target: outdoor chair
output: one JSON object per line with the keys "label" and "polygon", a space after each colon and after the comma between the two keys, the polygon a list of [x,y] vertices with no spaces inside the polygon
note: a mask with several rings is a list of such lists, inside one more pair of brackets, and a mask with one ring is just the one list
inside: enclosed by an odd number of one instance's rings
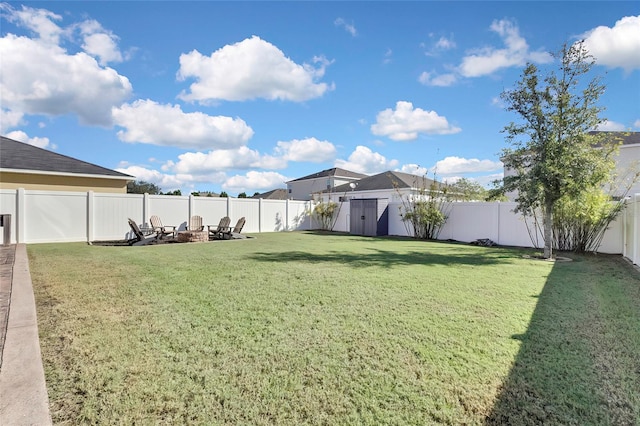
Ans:
{"label": "outdoor chair", "polygon": [[229,230],[225,232],[225,231],[221,232],[221,238],[226,239],[238,239],[245,238],[241,233],[246,221],[245,217],[241,217],[237,222],[234,228],[233,229],[229,228]]}
{"label": "outdoor chair", "polygon": [[176,226],[165,226],[157,215],[150,216],[151,225],[156,233],[157,239],[161,239],[168,235],[175,237],[176,230]]}
{"label": "outdoor chair", "polygon": [[134,234],[134,238],[128,240],[128,244],[136,246],[150,244],[158,240],[156,235],[149,237],[144,235],[135,221],[129,218],[128,222],[131,229]]}
{"label": "outdoor chair", "polygon": [[220,220],[219,225],[208,225],[209,239],[220,239],[223,232],[229,232],[230,226],[230,219],[227,215]]}
{"label": "outdoor chair", "polygon": [[190,231],[202,231],[204,228],[203,221],[202,217],[198,215],[195,215],[190,218],[189,226],[188,224],[187,230]]}

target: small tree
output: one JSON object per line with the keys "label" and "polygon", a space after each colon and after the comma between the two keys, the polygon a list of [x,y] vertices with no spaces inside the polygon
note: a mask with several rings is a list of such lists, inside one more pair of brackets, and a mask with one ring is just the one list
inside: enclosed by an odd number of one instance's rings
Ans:
{"label": "small tree", "polygon": [[489,195],[489,191],[477,182],[465,178],[461,178],[452,184],[448,184],[448,189],[451,200],[460,201],[485,201]]}
{"label": "small tree", "polygon": [[330,199],[326,202],[321,200],[315,203],[311,213],[314,218],[319,222],[322,230],[332,230],[335,223],[335,221],[338,211],[338,204]]}
{"label": "small tree", "polygon": [[228,198],[228,194],[224,191],[222,191],[219,196],[220,197]]}
{"label": "small tree", "polygon": [[173,191],[169,191],[165,193],[163,194],[165,195],[171,195],[178,196],[182,195],[180,189],[177,189]]}
{"label": "small tree", "polygon": [[161,194],[161,188],[154,184],[144,181],[134,181],[127,184],[127,193],[140,194],[148,193],[154,195]]}
{"label": "small tree", "polygon": [[[437,182],[434,175],[434,180],[429,183],[429,180],[424,177],[416,179],[415,186],[416,190],[413,194],[401,195],[400,215],[403,222],[408,233],[419,239],[436,239],[442,227],[446,222],[451,206],[449,196],[449,189],[447,185]],[[400,193],[397,184],[396,191]]]}
{"label": "small tree", "polygon": [[238,194],[238,198],[247,198],[247,196],[246,192],[242,192]]}
{"label": "small tree", "polygon": [[559,70],[549,72],[544,79],[540,77],[537,67],[531,63],[527,65],[515,89],[503,92],[501,96],[509,111],[515,112],[522,120],[518,123],[511,122],[504,130],[511,147],[503,150],[502,161],[515,174],[504,176],[504,190],[518,192],[516,210],[533,217],[538,209],[542,211],[544,235],[544,258],[552,258],[553,217],[556,204],[564,197],[577,197],[586,190],[600,186],[614,166],[611,155],[614,149],[601,143],[601,149],[594,148],[600,141],[588,133],[603,121],[598,117],[602,109],[596,104],[604,90],[599,78],[593,78],[586,84],[580,85],[580,79],[588,74],[594,64],[593,58],[584,47],[583,42],[569,46],[565,45],[556,56],[559,60]]}

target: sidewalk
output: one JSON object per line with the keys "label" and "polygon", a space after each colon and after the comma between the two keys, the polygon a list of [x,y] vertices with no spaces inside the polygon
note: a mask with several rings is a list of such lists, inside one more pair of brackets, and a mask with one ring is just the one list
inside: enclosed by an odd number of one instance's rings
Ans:
{"label": "sidewalk", "polygon": [[[48,404],[48,398],[39,343],[35,303],[25,244],[0,247],[0,278],[3,282],[0,288],[0,338],[6,333],[0,367],[0,425],[52,425]],[[7,285],[10,281],[10,297],[8,311],[8,322],[6,319]]]}

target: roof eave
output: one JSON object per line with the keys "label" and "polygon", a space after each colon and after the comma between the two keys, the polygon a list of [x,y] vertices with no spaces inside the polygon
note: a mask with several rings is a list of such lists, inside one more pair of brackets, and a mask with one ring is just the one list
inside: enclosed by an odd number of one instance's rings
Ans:
{"label": "roof eave", "polygon": [[38,170],[20,169],[0,168],[0,173],[9,173],[30,174],[41,175],[54,176],[75,177],[92,178],[103,179],[120,180],[133,181],[137,178],[129,175],[117,176],[108,175],[90,174],[77,173],[61,172],[44,171]]}

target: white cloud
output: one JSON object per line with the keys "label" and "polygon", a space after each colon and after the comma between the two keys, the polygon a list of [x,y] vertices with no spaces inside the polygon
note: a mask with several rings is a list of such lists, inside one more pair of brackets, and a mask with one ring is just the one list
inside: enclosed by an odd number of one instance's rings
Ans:
{"label": "white cloud", "polygon": [[229,178],[222,184],[222,188],[227,191],[240,192],[247,191],[252,192],[258,190],[267,190],[284,187],[284,181],[285,182],[291,179],[275,172],[266,172],[250,171],[243,175],[236,175]]}
{"label": "white cloud", "polygon": [[111,107],[120,104],[131,94],[132,87],[128,79],[111,68],[101,68],[94,58],[82,52],[69,56],[65,50],[57,46],[50,46],[29,38],[9,34],[0,39],[0,55],[2,59],[2,73],[0,73],[0,95],[4,107],[14,111],[29,114],[62,115],[71,113],[78,114],[81,123],[107,126],[111,124]]}
{"label": "white cloud", "polygon": [[395,168],[398,164],[398,160],[388,160],[382,155],[372,151],[368,147],[362,146],[357,146],[347,160],[338,159],[335,163],[336,167],[342,168],[356,172],[367,174],[375,174]]}
{"label": "white cloud", "polygon": [[353,23],[349,24],[345,19],[341,18],[337,18],[334,22],[334,25],[343,28],[354,37],[357,36],[357,31]]}
{"label": "white cloud", "polygon": [[117,171],[133,176],[139,181],[143,181],[155,184],[164,192],[180,189],[194,190],[197,183],[210,184],[223,182],[226,178],[225,173],[214,173],[207,175],[195,175],[178,173],[174,174],[164,173],[157,170],[138,165],[132,165],[132,166],[117,168]]}
{"label": "white cloud", "polygon": [[65,32],[62,28],[53,22],[62,20],[61,16],[44,9],[35,9],[23,5],[21,9],[17,10],[13,8],[7,3],[1,3],[0,10],[5,12],[5,16],[9,21],[29,30],[36,34],[42,43],[57,45],[61,36]]}
{"label": "white cloud", "polygon": [[336,153],[336,149],[334,145],[327,141],[320,141],[313,137],[300,140],[295,139],[288,142],[279,141],[275,150],[277,154],[281,155],[286,161],[309,162],[319,163],[334,160]]}
{"label": "white cloud", "polygon": [[548,63],[552,61],[552,57],[549,53],[541,51],[531,52],[525,39],[520,35],[518,27],[512,22],[506,19],[493,21],[490,29],[501,37],[505,45],[504,49],[498,49],[491,47],[482,48],[463,58],[462,62],[458,68],[461,75],[465,77],[477,77],[491,74],[500,69],[516,66],[521,66],[525,65],[527,61],[539,63]]}
{"label": "white cloud", "polygon": [[0,134],[4,134],[8,129],[16,127],[20,125],[24,124],[23,118],[24,114],[17,111],[13,111],[2,108],[0,108]]}
{"label": "white cloud", "polygon": [[640,119],[636,120],[634,123],[634,127],[636,128],[640,128]]}
{"label": "white cloud", "polygon": [[624,124],[608,120],[606,120],[597,126],[597,130],[602,131],[622,131],[626,130],[626,128]]}
{"label": "white cloud", "polygon": [[7,138],[26,143],[37,147],[42,148],[54,149],[56,147],[50,143],[49,139],[45,137],[36,137],[30,138],[25,132],[17,130],[19,131],[12,131],[5,135]]}
{"label": "white cloud", "polygon": [[451,38],[450,39],[443,36],[435,43],[435,48],[439,50],[448,50],[453,49],[457,46],[456,45],[455,41]]}
{"label": "white cloud", "polygon": [[450,125],[445,117],[440,116],[434,111],[428,111],[418,108],[414,108],[412,102],[398,101],[395,110],[386,109],[378,113],[376,123],[371,126],[371,132],[375,135],[382,136],[386,136],[395,141],[402,141],[415,140],[420,133],[425,134],[451,134],[461,132],[460,128]]}
{"label": "white cloud", "polygon": [[399,171],[420,176],[426,176],[428,173],[428,169],[417,164],[404,164],[399,170]]}
{"label": "white cloud", "polygon": [[469,159],[453,156],[451,156],[437,162],[433,169],[438,175],[447,175],[484,172],[500,170],[504,168],[501,162],[497,161],[473,159]]}
{"label": "white cloud", "polygon": [[263,156],[257,151],[251,149],[245,146],[234,149],[213,150],[206,153],[198,152],[190,152],[179,155],[176,163],[171,161],[163,166],[163,170],[186,174],[207,174],[216,171],[234,169],[263,168],[277,169],[286,167],[286,161],[282,158],[265,155]]}
{"label": "white cloud", "polygon": [[80,24],[79,26],[84,42],[82,47],[87,53],[100,59],[100,64],[103,66],[110,62],[123,62],[123,57],[117,46],[118,37],[112,33],[102,28],[101,24],[94,20],[87,20]]}
{"label": "white cloud", "polygon": [[238,43],[225,46],[208,56],[204,56],[196,50],[180,56],[180,68],[177,76],[179,80],[193,78],[197,81],[190,86],[190,92],[183,91],[179,97],[184,100],[204,102],[218,100],[240,101],[258,98],[287,100],[299,102],[319,97],[334,87],[324,83],[316,82],[323,76],[329,61],[322,57],[313,58],[314,65],[306,64],[300,65],[287,58],[282,51],[272,44],[254,36]]}
{"label": "white cloud", "polygon": [[392,62],[392,59],[393,53],[392,49],[388,48],[384,55],[383,63],[386,64],[388,64]]}
{"label": "white cloud", "polygon": [[253,130],[241,119],[222,116],[210,116],[200,112],[186,113],[182,111],[179,105],[162,105],[150,100],[138,100],[131,104],[124,104],[120,107],[113,109],[113,119],[115,124],[126,129],[118,132],[118,137],[125,142],[135,142],[166,146],[201,149],[214,148],[231,148],[245,145],[253,135]]}
{"label": "white cloud", "polygon": [[452,85],[456,83],[458,78],[455,74],[451,73],[442,74],[438,75],[433,73],[430,73],[425,71],[419,76],[418,81],[424,85],[430,86],[447,87]]}
{"label": "white cloud", "polygon": [[585,46],[588,50],[596,59],[598,64],[614,68],[619,67],[629,72],[635,69],[640,69],[640,15],[638,16],[630,16],[624,17],[616,22],[613,28],[602,26],[596,27],[583,35]]}

